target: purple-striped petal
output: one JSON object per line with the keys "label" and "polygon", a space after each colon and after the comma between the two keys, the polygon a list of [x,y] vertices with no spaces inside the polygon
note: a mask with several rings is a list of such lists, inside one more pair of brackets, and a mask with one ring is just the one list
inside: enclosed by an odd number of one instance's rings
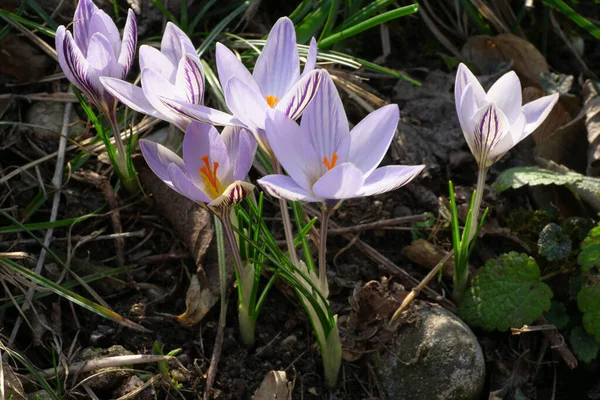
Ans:
{"label": "purple-striped petal", "polygon": [[191,104],[203,104],[204,92],[204,74],[202,66],[198,59],[187,54],[182,57],[179,63],[175,84],[177,89],[180,94],[184,94],[187,102]]}
{"label": "purple-striped petal", "polygon": [[474,136],[474,150],[473,154],[480,165],[488,167],[495,162],[494,158],[490,157],[490,154],[498,144],[510,131],[510,124],[507,118],[495,104],[492,103],[487,106],[479,110],[473,118],[476,122]]}
{"label": "purple-striped petal", "polygon": [[297,48],[295,31],[292,21],[286,17],[282,17],[276,23],[271,30],[269,34],[263,50],[257,60],[254,68],[253,75],[261,90],[263,97],[269,96],[273,96],[281,99],[298,79],[300,74],[299,59]]}
{"label": "purple-striped petal", "polygon": [[201,105],[190,104],[183,101],[161,97],[161,102],[170,109],[177,113],[199,122],[221,126],[236,126],[247,127],[243,122],[231,115],[215,109]]}
{"label": "purple-striped petal", "polygon": [[89,50],[90,52],[91,41],[94,35],[99,34],[103,35],[107,39],[110,44],[110,49],[113,57],[117,59],[120,53],[121,45],[121,39],[119,31],[115,23],[111,17],[102,10],[98,10],[91,16],[88,35],[90,35],[90,42],[88,45],[88,53],[85,57],[90,57]]}
{"label": "purple-striped petal", "polygon": [[284,112],[287,116],[294,120],[300,117],[305,109],[310,103],[317,93],[319,89],[321,82],[324,78],[326,71],[322,70],[314,70],[298,81],[276,105],[275,108],[280,111]]}
{"label": "purple-striped petal", "polygon": [[63,57],[59,57],[59,61],[64,72],[68,70],[75,81],[70,81],[90,98],[91,102],[96,105],[101,105],[101,95],[93,81],[94,77],[88,62],[84,57],[80,50],[76,45],[70,32],[67,31],[62,38],[62,50]]}
{"label": "purple-striped petal", "polygon": [[224,89],[225,99],[228,107],[238,119],[249,127],[261,129],[265,129],[265,118],[269,107],[266,101],[259,92],[255,91],[252,87],[248,85],[243,81],[234,76],[230,78]]}
{"label": "purple-striped petal", "polygon": [[338,200],[354,197],[362,187],[365,181],[365,177],[360,169],[350,163],[342,163],[329,170],[313,185],[312,190],[317,197],[327,200],[333,199]]}
{"label": "purple-striped petal", "polygon": [[405,185],[415,178],[425,167],[425,165],[403,166],[394,165],[392,166],[387,166],[375,169],[371,175],[366,179],[364,185],[357,194],[357,196],[368,196],[375,195],[391,191]]}
{"label": "purple-striped petal", "polygon": [[190,178],[180,167],[175,164],[170,164],[168,167],[168,173],[174,189],[179,193],[191,200],[206,203],[213,201],[203,190],[195,185]]}
{"label": "purple-striped petal", "polygon": [[373,170],[377,167],[385,155],[389,147],[394,136],[399,119],[399,109],[397,105],[391,104],[372,112],[353,128],[348,137],[350,147],[348,152],[347,161],[353,164],[362,171],[365,176],[369,176]]}
{"label": "purple-striped petal", "polygon": [[238,204],[254,190],[254,185],[244,181],[236,181],[229,185],[223,192],[224,193],[206,205],[214,214],[222,216],[230,212],[232,208]]}
{"label": "purple-striped petal", "polygon": [[135,111],[161,119],[166,120],[167,117],[158,112],[146,98],[141,88],[125,81],[119,79],[107,77],[100,77],[100,80],[106,90],[112,95],[124,104]]}
{"label": "purple-striped petal", "polygon": [[252,165],[257,147],[257,143],[252,134],[246,129],[238,127],[230,127],[225,127],[221,135],[223,141],[227,149],[231,172],[232,177],[231,181],[243,180],[245,179]]}
{"label": "purple-striped petal", "polygon": [[146,67],[142,70],[141,77],[141,84],[144,95],[155,110],[163,116],[163,119],[176,125],[181,129],[185,131],[189,122],[186,118],[174,112],[166,106],[163,103],[160,99],[161,97],[172,98],[177,98],[178,94],[175,86],[164,77],[151,68]]}
{"label": "purple-striped petal", "polygon": [[124,79],[127,75],[134,61],[137,43],[137,25],[134,11],[129,8],[126,24],[124,29],[123,38],[121,45],[120,53],[118,59],[118,63],[122,68],[122,74],[121,79]]}
{"label": "purple-striped petal", "polygon": [[274,197],[281,198],[292,201],[317,202],[321,201],[313,196],[310,192],[301,187],[290,177],[283,175],[268,175],[258,180],[257,182],[265,192]]}
{"label": "purple-striped petal", "polygon": [[188,176],[198,187],[205,187],[207,175],[202,173],[203,169],[207,169],[208,174],[216,174],[216,178],[223,184],[227,184],[230,182],[225,182],[230,168],[230,163],[226,147],[219,133],[212,125],[204,124],[197,122],[192,122],[189,126],[184,136],[183,147],[183,158]]}
{"label": "purple-striped petal", "polygon": [[98,7],[94,4],[92,0],[80,0],[75,11],[73,19],[73,34],[75,43],[82,51],[84,55],[87,55],[87,48],[92,34],[96,32],[90,31],[89,27],[92,15],[98,10]]}
{"label": "purple-striped petal", "polygon": [[177,71],[178,62],[174,64],[171,61],[166,55],[155,48],[147,45],[142,45],[139,52],[140,68],[142,71],[147,68],[152,69],[155,73],[159,74],[173,84],[175,83]]}
{"label": "purple-striped petal", "polygon": [[287,173],[292,177],[295,182],[307,191],[310,191],[313,183],[321,177],[322,173],[322,160],[319,155],[315,150],[310,140],[308,133],[282,113],[276,111],[270,114],[266,122],[266,134],[270,146],[274,154]]}
{"label": "purple-striped petal", "polygon": [[524,130],[525,134],[527,135],[533,132],[548,116],[559,99],[559,95],[555,93],[551,95],[540,98],[524,105],[522,109],[526,119],[526,124]]}
{"label": "purple-striped petal", "polygon": [[490,103],[494,103],[504,114],[508,118],[509,123],[513,123],[518,117],[521,112],[522,102],[522,94],[520,80],[514,71],[510,71],[496,81],[487,93],[486,97],[486,101]]}
{"label": "purple-striped petal", "polygon": [[216,60],[219,80],[224,91],[231,77],[235,77],[243,82],[259,94],[261,93],[260,89],[253,77],[247,69],[235,55],[234,53],[225,46],[220,43],[216,43]]}
{"label": "purple-striped petal", "polygon": [[71,70],[70,65],[66,59],[65,44],[66,36],[68,35],[65,26],[59,26],[56,32],[55,41],[55,46],[57,53],[59,64],[64,73],[68,80],[72,83],[79,89],[85,92],[80,83],[79,80],[74,73],[75,71]]}
{"label": "purple-striped petal", "polygon": [[301,126],[304,131],[309,133],[312,144],[320,159],[326,157],[330,160],[334,151],[338,158],[337,162],[341,163],[345,162],[348,150],[348,146],[341,147],[342,142],[348,143],[343,140],[349,135],[349,128],[347,119],[341,99],[333,81],[330,75],[324,71],[321,85],[316,95],[304,112],[301,122]]}
{"label": "purple-striped petal", "polygon": [[140,149],[144,158],[151,169],[158,177],[173,188],[168,171],[168,166],[171,164],[176,164],[179,168],[184,169],[185,167],[182,159],[173,152],[160,144],[142,138],[139,142]]}
{"label": "purple-striped petal", "polygon": [[317,56],[317,43],[315,38],[313,37],[311,40],[306,60],[305,66],[300,78],[303,78],[307,74],[315,69]]}
{"label": "purple-striped petal", "polygon": [[486,94],[483,88],[477,79],[469,69],[462,62],[458,68],[455,83],[455,87],[454,91],[455,97],[455,103],[458,111],[460,108],[462,95],[469,82],[472,86],[473,94],[477,108],[482,107],[485,103],[485,98]]}

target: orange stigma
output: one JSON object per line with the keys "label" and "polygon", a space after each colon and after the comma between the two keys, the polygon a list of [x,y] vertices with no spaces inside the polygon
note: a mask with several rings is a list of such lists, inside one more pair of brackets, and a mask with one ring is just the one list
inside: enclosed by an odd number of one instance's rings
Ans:
{"label": "orange stigma", "polygon": [[274,107],[279,100],[279,98],[271,95],[267,95],[269,96],[266,96],[266,100],[270,108],[274,108]]}
{"label": "orange stigma", "polygon": [[324,157],[323,160],[323,164],[326,166],[327,170],[330,170],[335,167],[338,157],[336,153],[334,152],[331,157],[331,163],[328,158],[329,157]]}
{"label": "orange stigma", "polygon": [[206,191],[209,196],[214,199],[220,195],[222,191],[221,185],[218,179],[216,174],[219,166],[219,162],[213,162],[213,165],[211,169],[208,155],[201,158],[205,165],[200,168],[199,171],[200,175],[204,181],[206,187]]}

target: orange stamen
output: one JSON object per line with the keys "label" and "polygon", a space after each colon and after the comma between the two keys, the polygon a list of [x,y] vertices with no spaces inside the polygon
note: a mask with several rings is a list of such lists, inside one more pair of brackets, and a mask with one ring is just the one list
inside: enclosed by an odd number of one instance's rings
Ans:
{"label": "orange stamen", "polygon": [[336,153],[334,152],[332,155],[331,159],[331,163],[328,158],[329,157],[324,157],[323,160],[323,164],[326,166],[327,170],[330,170],[335,167],[338,157]]}
{"label": "orange stamen", "polygon": [[219,181],[216,174],[219,166],[219,162],[213,162],[213,167],[211,168],[208,155],[201,158],[205,165],[200,168],[199,172],[205,183],[207,187],[212,193],[216,197],[220,194],[221,190]]}
{"label": "orange stamen", "polygon": [[274,107],[279,100],[279,98],[271,95],[267,95],[269,96],[266,96],[266,100],[270,108],[274,108]]}

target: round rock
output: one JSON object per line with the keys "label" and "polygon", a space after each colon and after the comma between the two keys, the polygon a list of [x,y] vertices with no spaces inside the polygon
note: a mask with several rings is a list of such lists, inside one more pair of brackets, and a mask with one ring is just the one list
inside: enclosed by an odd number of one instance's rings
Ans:
{"label": "round rock", "polygon": [[384,351],[377,357],[376,362],[383,386],[390,399],[398,399],[409,398],[415,400],[465,400],[478,399],[485,383],[485,362],[482,350],[474,334],[465,323],[452,313],[442,308],[419,302],[414,304],[399,327],[396,337],[388,351]]}

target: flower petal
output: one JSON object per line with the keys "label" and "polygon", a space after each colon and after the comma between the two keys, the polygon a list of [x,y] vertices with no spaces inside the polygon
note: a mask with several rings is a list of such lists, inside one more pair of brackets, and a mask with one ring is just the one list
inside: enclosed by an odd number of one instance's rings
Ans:
{"label": "flower petal", "polygon": [[168,173],[174,189],[182,195],[194,201],[200,201],[198,202],[208,203],[212,201],[200,188],[195,185],[187,174],[176,164],[170,164],[168,167]]}
{"label": "flower petal", "polygon": [[525,136],[532,133],[547,117],[559,99],[559,95],[557,93],[540,98],[524,105],[522,109],[526,119],[526,125],[524,129]]}
{"label": "flower petal", "polygon": [[77,71],[72,71],[69,64],[68,64],[66,59],[65,44],[67,33],[65,26],[59,26],[56,32],[55,41],[55,46],[57,53],[59,63],[64,73],[68,80],[81,90],[83,90],[80,85],[79,80],[76,76]]}
{"label": "flower petal", "polygon": [[173,186],[170,180],[170,177],[168,171],[168,166],[171,164],[175,164],[183,169],[185,168],[183,160],[173,152],[164,146],[158,143],[145,139],[141,139],[139,142],[141,152],[148,165],[157,176],[171,187]]}
{"label": "flower petal", "polygon": [[294,120],[300,117],[305,109],[310,103],[318,92],[321,83],[327,73],[325,70],[313,70],[297,82],[276,105],[276,109],[284,112],[289,117]]}
{"label": "flower petal", "polygon": [[191,41],[187,35],[181,29],[171,22],[168,22],[165,29],[161,42],[161,53],[169,60],[172,65],[177,66],[180,60],[183,56],[183,54],[190,54],[192,55],[197,54]]}
{"label": "flower petal", "polygon": [[90,21],[88,35],[90,35],[90,42],[88,45],[88,53],[85,57],[89,57],[89,47],[91,44],[92,37],[98,33],[104,36],[110,44],[111,55],[116,59],[120,53],[121,45],[121,39],[119,31],[113,19],[105,12],[99,9],[92,14]]}
{"label": "flower petal", "polygon": [[255,91],[260,94],[261,92],[254,78],[232,51],[220,43],[216,43],[216,60],[219,80],[224,91],[231,77],[235,77],[243,82]]}
{"label": "flower petal", "polygon": [[266,122],[266,134],[270,147],[284,169],[305,191],[309,191],[315,181],[319,179],[322,174],[321,168],[322,164],[322,160],[314,148],[310,140],[309,134],[294,122],[281,112],[276,111],[270,114]]}
{"label": "flower petal", "polygon": [[178,99],[178,94],[174,85],[163,76],[159,74],[154,70],[147,67],[142,70],[141,77],[141,82],[142,90],[146,98],[155,110],[163,116],[163,119],[177,125],[177,126],[185,131],[188,124],[186,118],[176,113],[162,103],[159,97]]}
{"label": "flower petal", "polygon": [[362,187],[365,181],[365,177],[360,169],[350,163],[343,163],[327,171],[312,187],[313,192],[316,196],[327,200],[331,199],[340,200],[348,198],[355,197]]}
{"label": "flower petal", "polygon": [[379,164],[385,155],[389,147],[394,136],[399,119],[399,110],[397,105],[393,104],[383,107],[370,113],[358,124],[352,130],[346,140],[350,140],[348,155],[346,159],[362,171],[365,176],[368,176]]}
{"label": "flower petal", "polygon": [[257,143],[251,132],[244,128],[227,126],[221,134],[222,139],[228,152],[228,156],[230,163],[230,168],[233,167],[231,172],[233,181],[245,179],[253,163],[257,147]]}
{"label": "flower petal", "polygon": [[317,56],[317,43],[315,38],[313,37],[311,40],[305,64],[304,69],[300,77],[302,78],[311,71],[315,69],[316,62]]}
{"label": "flower petal", "polygon": [[495,148],[500,142],[510,132],[510,123],[503,113],[493,102],[488,105],[478,110],[473,120],[476,122],[474,134],[474,150],[473,154],[478,162],[481,166],[490,167],[496,160],[495,153]]}
{"label": "flower petal", "polygon": [[256,62],[253,75],[261,90],[262,95],[265,97],[270,95],[281,99],[299,78],[300,72],[295,30],[292,21],[286,17],[281,17],[271,29],[264,47]]}
{"label": "flower petal", "polygon": [[119,79],[108,77],[100,77],[100,80],[105,89],[112,95],[124,104],[135,111],[165,120],[167,118],[157,111],[146,98],[141,88],[125,81]]}
{"label": "flower petal", "polygon": [[161,97],[161,102],[170,109],[191,119],[199,122],[211,124],[219,126],[239,126],[243,127],[247,126],[243,122],[231,115],[218,110],[201,105],[186,103],[188,102]]}
{"label": "flower petal", "polygon": [[185,94],[185,98],[189,104],[203,104],[204,92],[204,72],[200,61],[194,57],[186,54],[180,61],[178,66],[175,86],[180,94]]}
{"label": "flower petal", "polygon": [[129,8],[126,24],[124,30],[122,43],[118,60],[118,64],[122,67],[122,74],[121,79],[124,79],[128,73],[133,63],[135,57],[137,42],[137,25],[134,11]]}
{"label": "flower petal", "polygon": [[147,45],[140,46],[139,56],[140,68],[143,71],[146,67],[152,70],[156,73],[162,76],[174,85],[176,77],[178,62],[174,64],[171,61],[167,56],[155,48]]}
{"label": "flower petal", "polygon": [[224,190],[223,194],[212,201],[207,205],[212,212],[218,215],[223,215],[231,211],[232,208],[238,204],[253,191],[255,186],[250,183],[243,181],[236,181],[231,184]]}
{"label": "flower petal", "polygon": [[511,123],[517,119],[521,111],[522,103],[522,94],[520,80],[514,71],[510,71],[497,80],[489,90],[486,96],[486,100],[491,103],[494,103],[506,116],[509,122]]}
{"label": "flower petal", "polygon": [[203,167],[207,167],[202,157],[208,156],[208,167],[212,170],[216,162],[219,166],[216,169],[216,175],[223,185],[227,185],[232,182],[225,182],[230,168],[230,162],[225,144],[218,131],[211,125],[201,123],[193,121],[189,126],[184,136],[183,147],[183,158],[187,173],[192,181],[199,187],[205,187],[205,181],[200,172]]}
{"label": "flower petal", "polygon": [[302,129],[309,133],[312,144],[318,155],[321,160],[326,157],[330,160],[334,151],[338,158],[339,163],[345,162],[347,155],[348,147],[342,150],[341,144],[344,140],[349,135],[349,128],[347,119],[341,99],[333,81],[329,74],[325,71],[322,84],[316,95],[304,112],[301,122]]}
{"label": "flower petal", "polygon": [[234,76],[229,79],[224,91],[226,103],[229,108],[237,118],[249,127],[263,129],[265,128],[265,118],[269,107],[265,99],[258,92],[241,80]]}
{"label": "flower petal", "polygon": [[459,122],[465,138],[470,150],[474,154],[475,150],[474,143],[474,137],[475,127],[474,116],[478,109],[475,97],[474,97],[472,84],[468,84],[464,90],[460,102],[460,107],[457,111]]}
{"label": "flower petal", "polygon": [[75,11],[73,18],[73,34],[77,47],[83,50],[84,57],[87,53],[87,49],[91,35],[95,31],[90,31],[89,27],[92,15],[98,10],[98,7],[94,4],[92,0],[80,0]]}
{"label": "flower petal", "polygon": [[477,79],[473,74],[466,66],[465,64],[461,63],[458,68],[456,77],[455,82],[455,87],[454,91],[455,95],[455,103],[458,111],[460,106],[460,102],[464,91],[467,85],[470,83],[472,84],[473,95],[478,109],[484,105],[485,99],[486,94],[483,88]]}
{"label": "flower petal", "polygon": [[96,105],[101,104],[101,93],[98,89],[94,80],[95,74],[92,72],[88,62],[84,57],[80,50],[76,45],[70,32],[67,31],[62,38],[62,52],[63,56],[58,58],[63,71],[69,71],[71,75],[76,81],[70,81],[90,98],[91,102]]}
{"label": "flower petal", "polygon": [[320,202],[320,200],[316,198],[308,191],[298,185],[291,177],[283,175],[274,175],[276,174],[266,176],[258,180],[257,182],[265,192],[274,197],[281,198],[292,201],[316,202]]}
{"label": "flower petal", "polygon": [[[120,78],[122,73],[113,52],[112,53],[111,45],[107,38],[102,33],[97,33],[91,36],[88,51],[87,60],[90,66],[96,70],[97,77],[103,76],[116,77]],[[98,82],[98,86],[100,86],[99,81]]]}
{"label": "flower petal", "polygon": [[387,166],[375,169],[371,175],[366,179],[364,185],[358,193],[357,196],[366,196],[375,195],[391,191],[407,184],[419,174],[425,167],[425,165],[404,166],[395,165],[391,166]]}

